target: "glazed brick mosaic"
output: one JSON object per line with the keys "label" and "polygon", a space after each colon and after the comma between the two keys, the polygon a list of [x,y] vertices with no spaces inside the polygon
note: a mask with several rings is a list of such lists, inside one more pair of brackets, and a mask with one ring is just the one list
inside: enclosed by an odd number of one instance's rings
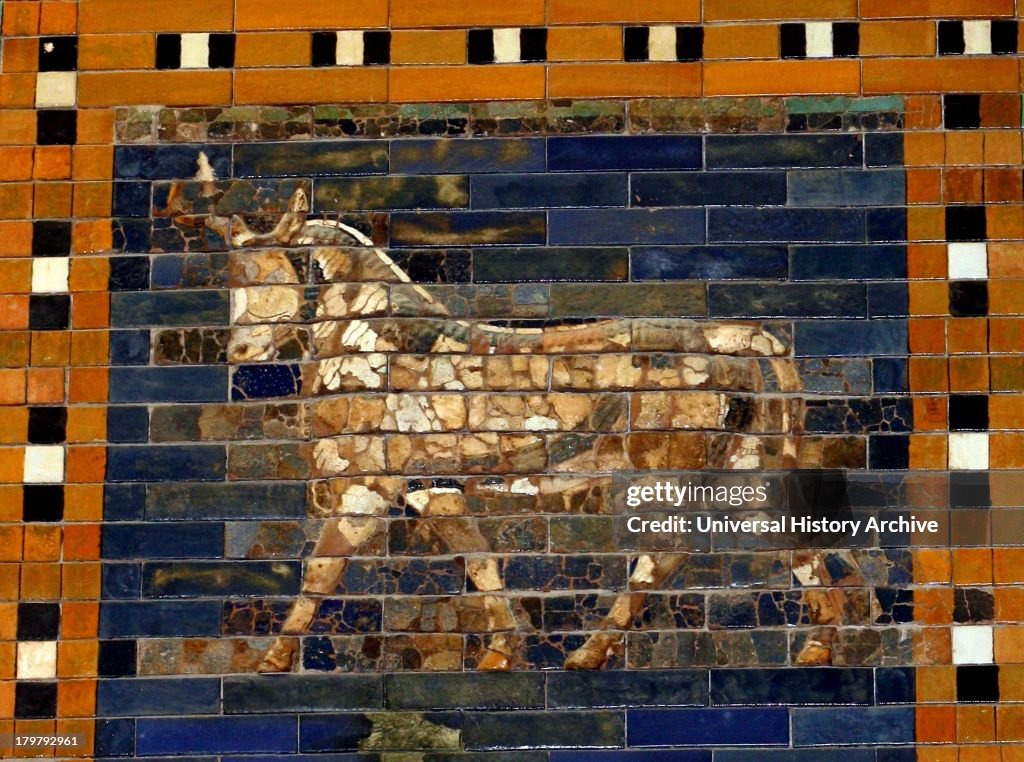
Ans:
{"label": "glazed brick mosaic", "polygon": [[[1013,0],[789,0],[524,0],[506,4],[397,0],[298,7],[261,0],[8,0],[0,13],[0,756],[109,760],[654,761],[1021,762],[1024,758],[1024,449],[1022,100],[1018,10]],[[624,488],[640,479],[787,480],[792,473],[842,473],[855,517],[934,519],[939,532],[889,530],[838,542],[763,535],[633,533]],[[13,747],[14,736],[61,736],[74,746]]]}

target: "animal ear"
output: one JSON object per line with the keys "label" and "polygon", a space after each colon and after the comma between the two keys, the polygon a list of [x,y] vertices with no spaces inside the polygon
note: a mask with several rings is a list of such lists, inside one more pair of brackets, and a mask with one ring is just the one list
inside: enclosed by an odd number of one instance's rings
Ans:
{"label": "animal ear", "polygon": [[295,214],[305,214],[309,212],[309,201],[307,189],[304,184],[298,186],[290,198],[288,206],[288,212]]}

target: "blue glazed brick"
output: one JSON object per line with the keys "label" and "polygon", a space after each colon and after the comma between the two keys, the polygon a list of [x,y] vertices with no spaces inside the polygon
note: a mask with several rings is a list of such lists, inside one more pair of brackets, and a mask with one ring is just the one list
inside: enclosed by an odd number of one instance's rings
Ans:
{"label": "blue glazed brick", "polygon": [[826,285],[796,284],[711,284],[708,291],[709,309],[711,317],[793,317],[865,317],[867,305],[866,291],[862,284],[830,284]]}
{"label": "blue glazed brick", "polygon": [[160,679],[126,678],[100,680],[97,684],[97,717],[217,714],[220,710],[220,678]]}
{"label": "blue glazed brick", "polygon": [[293,396],[302,392],[301,368],[297,365],[274,365],[247,365],[236,367],[232,377],[231,397],[233,401]]}
{"label": "blue glazed brick", "polygon": [[690,169],[700,169],[702,165],[701,150],[701,138],[696,136],[596,136],[592,137],[560,137],[550,138],[548,144],[548,170],[553,171],[649,170]]}
{"label": "blue glazed brick", "polygon": [[143,256],[122,256],[109,259],[110,270],[108,283],[110,291],[145,291],[149,289],[149,257]]}
{"label": "blue glazed brick", "polygon": [[217,636],[220,632],[221,603],[217,601],[201,602],[133,602],[104,602],[100,604],[99,634],[101,638],[150,637],[188,637]]}
{"label": "blue glazed brick", "polygon": [[111,406],[107,412],[107,440],[112,443],[136,443],[148,441],[149,417],[148,408],[141,407]]}
{"label": "blue glazed brick", "polygon": [[136,728],[134,719],[124,719],[108,720],[98,719],[95,724],[95,743],[94,752],[97,757],[127,757],[133,755],[135,748],[135,734]]}
{"label": "blue glazed brick", "polygon": [[101,592],[103,600],[126,600],[139,599],[141,595],[141,564],[124,563],[114,564],[103,564],[101,582]]}
{"label": "blue glazed brick", "polygon": [[628,180],[627,174],[593,173],[570,173],[566,174],[506,174],[473,176],[470,184],[471,204],[472,209],[535,208],[628,206]]}
{"label": "blue glazed brick", "polygon": [[703,670],[634,671],[581,672],[575,671],[552,672],[548,678],[548,708],[571,708],[649,706],[703,706],[708,704],[708,672]]}
{"label": "blue glazed brick", "polygon": [[904,162],[904,135],[899,132],[891,132],[887,133],[866,133],[865,138],[865,162],[868,167],[878,167],[901,166]]}
{"label": "blue glazed brick", "polygon": [[865,241],[865,220],[864,211],[855,209],[787,209],[727,207],[708,209],[708,237],[710,242],[810,242],[821,241],[858,243]]}
{"label": "blue glazed brick", "polygon": [[102,558],[108,559],[207,558],[218,558],[223,555],[224,539],[224,523],[205,521],[201,522],[181,522],[162,524],[124,524],[106,525],[102,527]]}
{"label": "blue glazed brick", "polygon": [[304,483],[251,483],[237,482],[217,484],[184,484],[162,483],[148,485],[144,508],[146,517],[149,521],[200,519],[295,519],[306,517],[306,491]]}
{"label": "blue glazed brick", "polygon": [[628,746],[692,746],[711,745],[734,746],[777,746],[789,744],[789,715],[787,710],[782,708],[762,709],[696,709],[674,710],[628,710]]}
{"label": "blue glazed brick", "polygon": [[702,243],[705,239],[705,213],[703,209],[681,208],[677,209],[608,209],[554,210],[549,213],[549,243],[556,245],[563,244],[675,244]]}
{"label": "blue glazed brick", "polygon": [[793,736],[793,746],[798,747],[834,745],[884,745],[913,743],[915,739],[915,708],[846,708],[839,709],[822,708],[814,709],[794,709],[792,718]]}
{"label": "blue glazed brick", "polygon": [[602,282],[627,280],[629,275],[629,251],[625,248],[599,247],[520,247],[516,248],[494,248],[475,251],[473,261],[473,280],[477,283],[506,282],[568,281],[598,281]]}
{"label": "blue glazed brick", "polygon": [[110,361],[112,365],[145,365],[149,363],[150,347],[150,335],[148,330],[116,330],[110,332]]}
{"label": "blue glazed brick", "polygon": [[292,712],[314,712],[382,709],[383,705],[383,675],[328,675],[302,674],[298,675],[241,675],[224,677],[223,693],[225,714],[246,714]]}
{"label": "blue glazed brick", "polygon": [[782,246],[702,246],[698,247],[636,247],[631,251],[632,280],[786,280],[789,268],[787,248]]}
{"label": "blue glazed brick", "polygon": [[224,290],[144,293],[134,292],[119,292],[111,295],[111,325],[116,327],[163,326],[206,326],[227,324],[229,317],[229,293]]}
{"label": "blue glazed brick", "polygon": [[654,751],[629,750],[615,751],[553,751],[549,754],[551,762],[622,762],[712,762],[712,752],[708,750],[673,750],[663,749]]}
{"label": "blue glazed brick", "polygon": [[[227,756],[210,760],[210,762],[380,762],[380,756],[377,752],[367,753],[351,753],[327,754],[310,754],[259,755]],[[545,762],[545,760],[538,760],[535,762]],[[533,762],[524,759],[523,762]],[[465,762],[472,762],[468,758]],[[496,762],[503,762],[499,758]]]}
{"label": "blue glazed brick", "polygon": [[143,217],[147,218],[152,214],[151,201],[151,184],[147,182],[116,182],[113,189],[112,214],[117,217]]}
{"label": "blue glazed brick", "polygon": [[250,561],[234,560],[227,562],[190,563],[186,562],[149,562],[145,564],[142,583],[143,598],[184,598],[225,596],[248,597],[265,595],[274,596],[298,596],[301,577],[301,561]]}
{"label": "blue glazed brick", "polygon": [[867,242],[902,242],[907,240],[907,216],[905,207],[898,208],[878,208],[867,210]]}
{"label": "blue glazed brick", "polygon": [[868,316],[872,318],[899,317],[909,316],[909,300],[908,287],[906,283],[873,283],[868,285]]}
{"label": "blue glazed brick", "polygon": [[544,244],[546,234],[546,218],[543,212],[474,211],[470,212],[430,213],[396,212],[391,215],[391,242],[393,246],[445,246],[501,244]]}
{"label": "blue glazed brick", "polygon": [[917,762],[918,758],[917,750],[914,748],[889,748],[887,749],[878,749],[876,753],[876,758],[875,762]]}
{"label": "blue glazed brick", "polygon": [[795,349],[797,356],[809,357],[846,356],[903,356],[908,354],[906,321],[892,320],[852,321],[839,319],[838,321],[798,322],[794,327]]}
{"label": "blue glazed brick", "polygon": [[544,139],[495,138],[478,140],[453,140],[419,139],[394,141],[391,145],[391,171],[396,174],[441,174],[460,173],[473,174],[493,172],[542,172],[545,167],[545,143]]}
{"label": "blue glazed brick", "polygon": [[228,368],[224,367],[115,367],[110,370],[110,401],[114,403],[147,402],[216,402],[225,401],[227,396]]}
{"label": "blue glazed brick", "polygon": [[112,228],[114,249],[127,253],[144,253],[149,252],[152,221],[148,219],[139,219],[122,217],[112,219]]}
{"label": "blue glazed brick", "polygon": [[916,670],[911,667],[875,669],[877,704],[895,704],[914,703],[916,699]]}
{"label": "blue glazed brick", "polygon": [[190,254],[162,254],[152,258],[151,282],[153,290],[164,289],[171,289],[216,287],[223,288],[228,287],[228,255],[222,251],[209,254],[194,253]]}
{"label": "blue glazed brick", "polygon": [[715,750],[715,762],[876,762],[874,749],[829,749],[825,758],[818,750],[803,749],[799,750]]}
{"label": "blue glazed brick", "polygon": [[908,360],[896,358],[874,358],[873,363],[873,385],[875,393],[904,393],[909,391]]}
{"label": "blue glazed brick", "polygon": [[870,668],[824,668],[802,667],[798,669],[711,669],[711,704],[716,705],[753,705],[770,704],[793,705],[836,704],[869,705],[874,703],[873,672]]}
{"label": "blue glazed brick", "polygon": [[131,521],[140,520],[144,517],[145,503],[145,485],[137,484],[107,484],[104,489],[104,521]]}
{"label": "blue glazed brick", "polygon": [[[386,143],[375,141],[316,141],[296,143],[263,143],[239,144],[234,147],[234,177],[241,177],[309,177],[347,175],[385,174],[388,170],[388,153]],[[222,178],[229,175],[217,174]]]}
{"label": "blue glazed brick", "polygon": [[[373,730],[374,724],[366,714],[348,714],[303,716],[300,725],[299,752],[310,752],[353,751],[359,749],[363,740],[367,738]],[[458,713],[451,712],[443,713],[422,713],[422,718],[433,724],[454,729],[461,728],[461,719]]]}
{"label": "blue glazed brick", "polygon": [[631,180],[631,200],[637,206],[656,206],[753,205],[784,205],[787,200],[787,175],[782,172],[720,172],[710,173],[681,172],[675,173],[652,172],[633,174]]}
{"label": "blue glazed brick", "polygon": [[715,135],[706,137],[705,155],[708,169],[746,168],[862,167],[863,148],[861,136],[853,134],[836,135]]}
{"label": "blue glazed brick", "polygon": [[262,716],[258,717],[227,717],[188,719],[139,719],[137,734],[137,755],[142,756],[165,755],[282,752],[293,752],[296,746],[298,718],[294,716]]}
{"label": "blue glazed brick", "polygon": [[495,673],[458,673],[444,674],[418,673],[390,674],[385,677],[385,692],[387,696],[387,709],[394,710],[459,709],[544,709],[545,680],[542,674],[535,672]]}
{"label": "blue glazed brick", "polygon": [[888,206],[905,203],[905,172],[896,170],[884,171],[840,171],[799,171],[789,173],[789,204],[793,206],[827,207],[834,206]]}
{"label": "blue glazed brick", "polygon": [[625,719],[622,712],[548,711],[524,711],[514,712],[466,712],[464,716],[463,742],[466,750],[479,751],[510,749],[585,749],[620,748],[625,745]]}
{"label": "blue glazed brick", "polygon": [[192,179],[199,168],[197,163],[200,152],[205,153],[216,175],[221,178],[230,176],[231,154],[231,146],[198,145],[189,144],[187,145],[132,145],[115,147],[114,160],[114,179],[123,179],[160,180],[165,179]]}
{"label": "blue glazed brick", "polygon": [[115,482],[194,481],[222,481],[225,477],[226,454],[224,446],[210,445],[172,446],[137,446],[121,445],[108,447],[107,456],[106,476],[108,481]]}
{"label": "blue glazed brick", "polygon": [[792,248],[790,268],[792,280],[882,280],[903,279],[907,277],[905,245],[866,245],[862,246],[796,246]]}

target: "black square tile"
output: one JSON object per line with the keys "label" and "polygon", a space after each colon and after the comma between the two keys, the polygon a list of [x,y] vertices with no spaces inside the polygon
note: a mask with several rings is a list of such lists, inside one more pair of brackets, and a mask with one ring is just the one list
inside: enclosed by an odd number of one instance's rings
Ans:
{"label": "black square tile", "polygon": [[51,109],[37,111],[37,120],[36,141],[38,145],[72,145],[76,143],[77,137],[77,113],[73,110]]}
{"label": "black square tile", "polygon": [[1010,55],[1018,53],[1018,21],[1014,20],[993,20],[991,23],[991,36],[992,50],[993,54],[1002,54]]}
{"label": "black square tile", "polygon": [[23,501],[22,516],[24,522],[58,522],[63,520],[64,498],[64,490],[63,485],[24,485],[23,490]]}
{"label": "black square tile", "polygon": [[48,719],[56,717],[57,699],[57,682],[18,682],[15,687],[15,719]]}
{"label": "black square tile", "polygon": [[62,407],[33,407],[29,409],[28,428],[28,443],[33,444],[40,444],[45,445],[60,444],[66,441],[67,409]]}
{"label": "black square tile", "polygon": [[377,30],[363,32],[363,43],[364,47],[363,60],[364,65],[386,65],[390,63],[391,32],[387,31]]}
{"label": "black square tile", "polygon": [[676,28],[676,58],[680,61],[700,61],[703,57],[704,31],[703,27],[697,26],[685,26]]}
{"label": "black square tile", "polygon": [[951,508],[976,508],[991,507],[991,492],[989,475],[985,472],[951,472],[949,479],[949,503]]}
{"label": "black square tile", "polygon": [[158,34],[156,41],[156,69],[163,70],[179,69],[181,65],[181,34]]}
{"label": "black square tile", "polygon": [[209,39],[208,64],[210,68],[232,68],[234,64],[236,42],[234,33],[210,33]]}
{"label": "black square tile", "polygon": [[60,627],[60,608],[58,603],[23,602],[18,604],[17,637],[18,641],[48,641],[57,639]]}
{"label": "black square tile", "polygon": [[624,57],[626,61],[637,62],[648,60],[649,54],[649,27],[626,27],[624,30]]}
{"label": "black square tile", "polygon": [[144,256],[128,256],[110,258],[109,287],[111,291],[137,291],[149,289],[150,264],[149,258]]}
{"label": "black square tile", "polygon": [[833,57],[855,57],[859,55],[859,45],[860,41],[859,32],[859,24],[855,22],[841,22],[837,23],[833,23],[832,34],[833,32]]}
{"label": "black square tile", "polygon": [[963,95],[945,95],[943,99],[944,125],[946,129],[977,129],[980,125],[980,95],[974,94],[965,94]]}
{"label": "black square tile", "polygon": [[957,702],[966,702],[994,703],[999,701],[1000,694],[999,685],[999,665],[959,665],[957,669],[956,679],[957,687]]}
{"label": "black square tile", "polygon": [[493,33],[491,29],[472,29],[468,31],[467,41],[468,63],[473,64],[488,64],[494,62],[495,53],[494,55]]}
{"label": "black square tile", "polygon": [[98,672],[100,677],[128,677],[136,675],[137,642],[133,640],[105,640],[99,642],[98,665]]}
{"label": "black square tile", "polygon": [[72,228],[70,220],[38,220],[33,222],[32,256],[68,256],[71,248]]}
{"label": "black square tile", "polygon": [[538,62],[547,60],[547,28],[525,28],[520,30],[520,60],[524,62]]}
{"label": "black square tile", "polygon": [[312,57],[311,64],[315,67],[334,66],[336,62],[337,36],[336,32],[323,32],[321,31],[312,33]]}
{"label": "black square tile", "polygon": [[962,55],[965,51],[965,43],[963,25],[962,21],[940,21],[938,25],[938,51],[940,55]]}
{"label": "black square tile", "polygon": [[954,622],[962,624],[977,623],[988,623],[994,621],[994,597],[992,592],[978,588],[968,587],[954,588]]}
{"label": "black square tile", "polygon": [[870,436],[869,441],[869,468],[880,470],[906,470],[909,466],[909,444],[910,440],[908,436],[900,436],[888,435],[886,436]]}
{"label": "black square tile", "polygon": [[949,300],[950,314],[955,317],[982,317],[988,315],[988,285],[986,281],[980,280],[969,280],[967,281],[954,281],[949,283]]}
{"label": "black square tile", "polygon": [[983,431],[989,428],[988,395],[978,395],[952,395],[949,399],[949,430],[954,431]]}
{"label": "black square tile", "polygon": [[70,295],[56,295],[34,294],[30,296],[29,307],[29,330],[64,330],[68,328],[70,323]]}
{"label": "black square tile", "polygon": [[983,241],[987,239],[987,225],[986,210],[984,206],[948,206],[945,212],[945,220],[946,240],[954,242]]}
{"label": "black square tile", "polygon": [[39,41],[38,62],[38,68],[39,72],[72,71],[77,70],[77,44],[78,40],[76,36],[69,35],[67,36],[41,37]]}
{"label": "black square tile", "polygon": [[802,23],[785,23],[780,26],[780,43],[781,57],[785,59],[793,59],[806,58],[806,26]]}

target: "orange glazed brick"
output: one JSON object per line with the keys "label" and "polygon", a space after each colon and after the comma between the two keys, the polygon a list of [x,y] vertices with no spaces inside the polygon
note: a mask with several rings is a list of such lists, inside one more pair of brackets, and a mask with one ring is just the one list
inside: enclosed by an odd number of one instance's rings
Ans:
{"label": "orange glazed brick", "polygon": [[16,639],[17,617],[17,604],[0,603],[0,640],[5,641],[12,641]]}
{"label": "orange glazed brick", "polygon": [[86,183],[75,183],[73,191],[73,203],[72,207],[73,215],[78,218],[85,218],[108,217],[111,211],[112,183],[108,182],[90,182]]}
{"label": "orange glazed brick", "polygon": [[2,16],[2,32],[5,37],[30,36],[36,35],[39,31],[40,3],[34,2],[19,1],[5,3]]}
{"label": "orange glazed brick", "polygon": [[691,23],[701,21],[701,0],[548,0],[548,22],[552,24],[597,23]]}
{"label": "orange glazed brick", "polygon": [[[549,61],[621,61],[623,57],[622,27],[603,26],[605,27],[553,28],[548,31],[547,50]],[[705,55],[707,55],[707,44],[705,40]]]}
{"label": "orange glazed brick", "polygon": [[1018,627],[999,628],[994,631],[994,655],[996,662],[1002,665],[1000,672],[1000,695],[1003,701],[1019,701],[1024,700],[1024,666],[1019,667],[1015,666],[1009,667],[1005,665],[1019,665],[1024,664],[1024,628]]}
{"label": "orange glazed brick", "polygon": [[265,33],[241,34],[237,36],[235,63],[236,67],[309,66],[311,59],[311,35],[306,32],[285,32],[281,33]]}
{"label": "orange glazed brick", "polygon": [[61,526],[30,525],[25,527],[24,544],[24,560],[29,561],[56,561],[60,559],[61,547]]}
{"label": "orange glazed brick", "polygon": [[[158,104],[169,106],[228,105],[231,101],[231,71],[161,71],[124,73],[84,72],[79,75],[78,98],[80,107]],[[266,102],[273,102],[272,94],[268,93]]]}
{"label": "orange glazed brick", "polygon": [[20,564],[0,564],[0,600],[18,600],[19,596],[19,588]]}
{"label": "orange glazed brick", "polygon": [[73,176],[75,180],[111,180],[113,164],[113,146],[74,146],[72,160]]}
{"label": "orange glazed brick", "polygon": [[989,409],[990,429],[1024,429],[1024,395],[992,395],[989,399]]}
{"label": "orange glazed brick", "polygon": [[[352,29],[388,26],[388,0],[367,0],[357,3],[320,3],[313,13],[297,12],[295,6],[276,0],[236,0],[237,30],[244,31],[286,29]],[[436,2],[423,2],[423,7],[433,7]]]}
{"label": "orange glazed brick", "polygon": [[993,433],[989,435],[990,445],[990,468],[1024,468],[1024,434],[1016,433]]}
{"label": "orange glazed brick", "polygon": [[926,743],[932,743],[951,742],[955,740],[955,708],[951,706],[927,706],[916,708],[916,741]]}
{"label": "orange glazed brick", "polygon": [[1020,240],[1024,237],[1024,206],[1014,205],[995,205],[987,207],[986,213],[988,224],[988,239]]}
{"label": "orange glazed brick", "polygon": [[37,75],[30,73],[0,75],[0,107],[7,109],[31,108],[34,104],[35,81]]}
{"label": "orange glazed brick", "polygon": [[617,64],[570,64],[552,65],[549,69],[549,98],[649,97],[675,97],[698,96],[701,91],[701,65],[692,63],[621,63]]}
{"label": "orange glazed brick", "polygon": [[8,296],[0,301],[0,328],[7,329],[23,329],[28,327],[28,316],[29,302],[28,297]]}
{"label": "orange glazed brick", "polygon": [[96,684],[94,680],[63,680],[58,682],[57,703],[57,715],[63,717],[90,717],[95,714],[96,706]]}
{"label": "orange glazed brick", "polygon": [[72,327],[76,329],[93,328],[106,328],[109,324],[109,295],[105,293],[76,293],[73,300],[72,311]]}
{"label": "orange glazed brick", "polygon": [[65,485],[65,507],[64,518],[66,522],[79,521],[101,521],[103,513],[103,484],[94,484],[84,485]]}
{"label": "orange glazed brick", "polygon": [[34,111],[25,110],[23,111],[0,111],[0,145],[31,145],[35,144],[36,120]]}
{"label": "orange glazed brick", "polygon": [[944,320],[936,318],[925,319],[911,318],[909,322],[909,340],[911,352],[915,354],[944,354],[946,345],[945,332],[946,328]]}
{"label": "orange glazed brick", "polygon": [[992,58],[973,60],[964,58],[959,60],[939,59],[899,60],[881,59],[868,59],[863,62],[863,91],[865,95],[895,93],[933,92],[987,92],[991,91],[1012,92],[1019,88],[1019,73],[1016,60],[1003,60]]}
{"label": "orange glazed brick", "polygon": [[11,405],[24,404],[26,397],[26,375],[24,370],[18,370],[0,369],[0,405]]}
{"label": "orange glazed brick", "polygon": [[79,38],[78,67],[80,71],[96,70],[151,69],[155,68],[155,37],[151,34],[125,34],[121,35],[84,35]]}
{"label": "orange glazed brick", "polygon": [[951,564],[950,553],[948,549],[942,548],[938,549],[913,549],[913,566],[914,582],[920,584],[937,583],[944,584],[949,582],[951,578]]}
{"label": "orange glazed brick", "polygon": [[907,204],[917,204],[936,203],[940,201],[942,192],[941,171],[929,169],[912,169],[907,171]]}
{"label": "orange glazed brick", "polygon": [[[17,408],[5,412],[3,418],[4,423],[0,430],[0,441],[4,444],[22,444],[27,441],[28,421],[28,408]],[[0,551],[0,560],[10,560],[3,557],[2,551]]]}
{"label": "orange glazed brick", "polygon": [[235,103],[241,105],[273,103],[278,104],[300,103],[305,104],[347,102],[386,102],[388,95],[388,72],[381,68],[339,68],[329,69],[320,68],[296,70],[242,70],[235,73]]}
{"label": "orange glazed brick", "polygon": [[92,254],[110,251],[113,247],[113,233],[110,222],[105,219],[100,221],[76,221],[73,226],[72,243],[72,253],[81,253]]}
{"label": "orange glazed brick", "polygon": [[985,131],[984,136],[984,163],[988,165],[1016,165],[1022,163],[1022,136],[1019,130],[1012,131]]}
{"label": "orange glazed brick", "polygon": [[21,567],[21,574],[20,597],[24,600],[58,600],[61,596],[61,585],[60,564],[52,563],[23,563]]}
{"label": "orange glazed brick", "polygon": [[939,129],[942,125],[943,117],[942,100],[941,96],[925,95],[909,95],[904,98],[904,110],[906,114],[906,129],[912,130],[927,129]]}
{"label": "orange glazed brick", "polygon": [[936,52],[936,28],[933,22],[897,22],[868,22],[860,24],[860,46],[859,51],[861,56],[933,56]]}
{"label": "orange glazed brick", "polygon": [[[104,447],[86,446],[75,446],[68,449],[66,482],[71,483],[95,483],[102,482],[104,478],[105,458],[105,451]],[[69,553],[66,542],[65,549],[65,558],[70,558]],[[78,560],[86,560],[90,557],[78,557]]]}
{"label": "orange glazed brick", "polygon": [[47,183],[38,183],[34,186],[33,213],[36,218],[61,218],[71,216],[72,206],[72,184],[65,182],[51,182]]}
{"label": "orange glazed brick", "polygon": [[1018,280],[1000,280],[989,280],[989,313],[993,315],[1009,314],[1014,315],[1024,313],[1024,294],[1020,291],[1024,285],[1024,281]]}
{"label": "orange glazed brick", "polygon": [[947,405],[945,397],[913,397],[913,403],[915,430],[920,431],[944,431],[947,427]]}
{"label": "orange glazed brick", "polygon": [[160,0],[79,0],[79,33],[83,35],[108,33],[151,32],[232,31],[234,19],[234,0],[176,0],[172,11]]}
{"label": "orange glazed brick", "polygon": [[[99,558],[100,539],[100,524],[74,524],[64,527],[64,539],[63,556],[65,561],[82,561],[95,560]],[[102,452],[103,448],[71,448],[72,453],[76,450],[88,449],[92,450],[97,449]]]}
{"label": "orange glazed brick", "polygon": [[0,184],[0,219],[26,219],[32,217],[32,192],[33,186],[29,184],[15,184]]}
{"label": "orange glazed brick", "polygon": [[[416,30],[414,31],[396,31],[392,33],[391,44],[391,64],[465,64],[467,59],[466,46],[466,33],[462,30]],[[557,57],[553,51],[557,43],[554,30],[548,30],[548,56],[555,61]]]}
{"label": "orange glazed brick", "polygon": [[855,95],[860,93],[860,65],[857,61],[841,60],[821,61],[724,62],[710,62],[705,64],[704,94],[708,96],[725,95],[807,95],[816,94]]}
{"label": "orange glazed brick", "polygon": [[996,707],[997,715],[996,722],[998,741],[1019,741],[1024,740],[1024,706],[1005,705]]}
{"label": "orange glazed brick", "polygon": [[949,288],[947,282],[937,281],[917,281],[908,284],[910,313],[915,316],[942,315],[949,314]]}
{"label": "orange glazed brick", "polygon": [[63,369],[47,368],[33,368],[28,371],[28,380],[27,399],[29,403],[50,403],[63,402],[65,398],[65,373]]}
{"label": "orange glazed brick", "polygon": [[948,321],[948,340],[950,353],[978,353],[987,351],[988,345],[988,321],[984,318],[953,318]]}
{"label": "orange glazed brick", "polygon": [[861,18],[910,18],[914,17],[929,18],[962,17],[1010,16],[1014,14],[1014,0],[902,0],[895,2],[888,0],[862,0],[860,7]]}
{"label": "orange glazed brick", "polygon": [[62,636],[69,639],[96,638],[98,627],[98,613],[99,607],[98,603],[84,602],[64,602],[62,606],[61,629]]}
{"label": "orange glazed brick", "polygon": [[946,360],[942,358],[911,357],[909,365],[911,392],[943,392],[948,391],[948,382]]}
{"label": "orange glazed brick", "polygon": [[1000,622],[1017,623],[1024,622],[1024,588],[1016,587],[999,587],[994,590],[995,602],[995,611],[996,621]]}
{"label": "orange glazed brick", "polygon": [[25,147],[6,147],[0,149],[0,177],[4,181],[30,180],[32,176],[33,166],[33,152],[31,148]]}
{"label": "orange glazed brick", "polygon": [[990,327],[989,339],[991,352],[1017,352],[1024,341],[1024,320],[1017,318],[992,318],[989,323]]}
{"label": "orange glazed brick", "polygon": [[34,38],[19,38],[15,37],[5,41],[3,52],[3,69],[4,73],[23,72],[34,72],[38,70],[39,42]]}
{"label": "orange glazed brick", "polygon": [[20,561],[22,557],[22,526],[12,525],[14,526],[0,526],[0,561]]}
{"label": "orange glazed brick", "polygon": [[71,641],[58,643],[58,676],[62,678],[69,677],[95,677],[97,672],[98,641]]}
{"label": "orange glazed brick", "polygon": [[71,365],[82,366],[105,365],[109,354],[108,334],[103,331],[73,331],[72,336],[70,357]]}
{"label": "orange glazed brick", "polygon": [[103,368],[71,368],[69,372],[68,402],[103,402],[107,400],[107,371]]}
{"label": "orange glazed brick", "polygon": [[[956,715],[957,741],[961,743],[976,743],[995,740],[995,716],[994,707],[988,706],[981,706],[961,705],[956,708]],[[998,755],[994,758],[998,761]]]}
{"label": "orange glazed brick", "polygon": [[915,590],[915,603],[914,612],[915,622],[927,624],[948,624],[952,622],[953,597],[952,589],[935,587],[937,588],[920,588]]}
{"label": "orange glazed brick", "polygon": [[[0,643],[0,680],[14,680],[16,673],[16,651],[17,645],[14,641],[5,643]],[[6,697],[0,700],[0,707],[6,707]],[[0,712],[0,717],[10,717],[10,713],[6,713]],[[4,726],[0,721],[0,732],[3,732]]]}
{"label": "orange glazed brick", "polygon": [[[5,332],[0,334],[0,367],[23,367],[29,364],[30,350],[30,338],[28,332]],[[6,296],[3,301],[11,301],[17,297]]]}
{"label": "orange glazed brick", "polygon": [[945,141],[942,133],[909,133],[904,135],[905,162],[907,166],[940,166],[944,164],[945,154]]}
{"label": "orange glazed brick", "polygon": [[921,207],[908,207],[907,214],[908,236],[911,241],[945,241],[945,210],[941,207]]}
{"label": "orange glazed brick", "polygon": [[948,169],[943,172],[943,203],[981,203],[983,199],[983,171],[979,169]]}
{"label": "orange glazed brick", "polygon": [[0,256],[6,257],[15,256],[30,256],[32,241],[32,221],[12,221],[10,222],[0,222]]}
{"label": "orange glazed brick", "polygon": [[742,25],[712,26],[705,27],[704,38],[704,60],[721,59],[770,58],[777,58],[779,54],[779,38],[778,27],[774,25],[746,24]]}
{"label": "orange glazed brick", "polygon": [[62,35],[75,34],[77,30],[77,19],[78,3],[71,0],[64,0],[50,1],[41,2],[40,29],[40,35]]}
{"label": "orange glazed brick", "polygon": [[911,435],[909,449],[910,467],[914,469],[927,469],[931,470],[944,469],[947,464],[947,440],[945,436],[939,435],[916,435]]}
{"label": "orange glazed brick", "polygon": [[0,259],[0,294],[22,294],[31,292],[31,280],[32,264],[31,260],[21,258],[17,259]]}
{"label": "orange glazed brick", "polygon": [[1020,243],[993,242],[988,245],[989,259],[989,274],[991,278],[1014,277],[1024,277],[1024,244]]}
{"label": "orange glazed brick", "polygon": [[951,165],[980,165],[983,161],[983,135],[979,132],[969,131],[946,132],[945,139],[945,163]]}
{"label": "orange glazed brick", "polygon": [[951,702],[956,700],[956,676],[955,667],[947,666],[927,666],[916,668],[916,698],[919,703]]}
{"label": "orange glazed brick", "polygon": [[34,166],[34,177],[38,180],[54,180],[69,179],[71,174],[71,146],[42,146],[35,149]]}
{"label": "orange glazed brick", "polygon": [[852,19],[857,17],[857,0],[704,0],[704,21],[730,21],[790,19]]}
{"label": "orange glazed brick", "polygon": [[988,360],[984,357],[968,357],[961,356],[949,358],[950,390],[956,392],[987,392],[989,388]]}
{"label": "orange glazed brick", "polygon": [[1024,583],[1024,548],[994,548],[993,553],[993,572],[994,580],[997,584],[1014,583]]}
{"label": "orange glazed brick", "polygon": [[1024,185],[1020,169],[985,169],[984,174],[984,200],[989,203],[1008,203],[1024,201]]}
{"label": "orange glazed brick", "polygon": [[[544,99],[545,95],[545,66],[506,66],[478,67],[418,67],[392,68],[389,73],[390,101],[397,103],[449,101]],[[558,67],[552,67],[551,77],[553,81]]]}
{"label": "orange glazed brick", "polygon": [[463,0],[432,0],[428,3],[421,0],[390,0],[390,23],[393,28],[470,27],[477,26],[493,27],[508,26],[539,26],[545,24],[545,0],[519,0],[502,3],[474,3]]}
{"label": "orange glazed brick", "polygon": [[953,583],[959,585],[984,584],[992,584],[992,550],[985,548],[966,548],[952,550],[953,568]]}
{"label": "orange glazed brick", "polygon": [[1003,93],[988,93],[982,95],[980,99],[981,128],[998,128],[1007,127],[1019,130],[1021,123],[1021,101],[1019,95]]}
{"label": "orange glazed brick", "polygon": [[71,443],[81,443],[106,441],[106,408],[101,406],[91,407],[73,407],[68,409],[67,428],[67,441]]}
{"label": "orange glazed brick", "polygon": [[113,142],[114,123],[115,115],[113,110],[90,109],[78,112],[78,145],[93,144],[107,145]]}
{"label": "orange glazed brick", "polygon": [[72,292],[106,291],[109,278],[109,259],[100,257],[92,258],[72,258],[70,265],[69,282],[69,287]]}
{"label": "orange glazed brick", "polygon": [[33,333],[31,341],[31,364],[36,367],[62,367],[68,365],[70,354],[70,331],[41,331]]}
{"label": "orange glazed brick", "polygon": [[62,597],[66,599],[75,599],[92,600],[100,597],[101,579],[101,564],[92,562],[65,563],[61,564],[62,578]]}

